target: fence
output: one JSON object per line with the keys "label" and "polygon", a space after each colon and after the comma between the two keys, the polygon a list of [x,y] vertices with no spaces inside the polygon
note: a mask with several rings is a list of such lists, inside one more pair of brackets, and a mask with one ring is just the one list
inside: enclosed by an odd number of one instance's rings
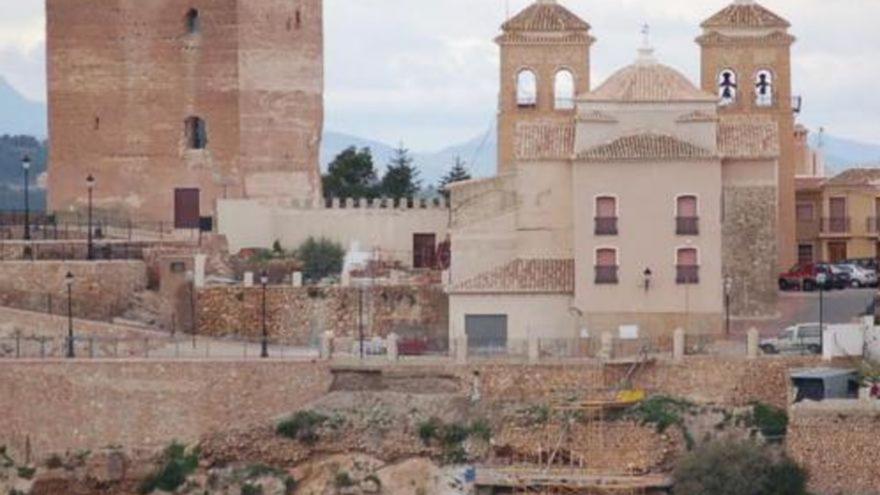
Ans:
{"label": "fence", "polygon": [[[194,235],[200,229],[176,229],[174,222],[134,220],[127,217],[106,212],[96,212],[90,222],[87,214],[77,212],[48,214],[40,212],[33,212],[27,218],[30,229],[31,240],[59,240],[84,239],[88,237],[90,225],[95,239],[107,238],[126,239],[130,240],[143,235],[161,239],[173,236],[177,230],[189,230]],[[25,214],[19,211],[0,211],[0,239],[11,240],[24,238]]]}
{"label": "fence", "polygon": [[[261,359],[262,347],[262,340],[218,340],[187,336],[174,337],[170,336],[126,337],[115,338],[111,337],[74,336],[74,359],[193,359]],[[13,359],[67,359],[69,342],[68,337],[46,337],[14,335],[9,337],[0,337],[0,360]],[[293,346],[282,340],[271,339],[267,341],[268,356],[273,359],[314,359],[318,352],[313,348]]]}
{"label": "fence", "polygon": [[[0,261],[83,261],[89,259],[89,249],[86,241],[46,241],[24,242],[17,241],[13,243],[0,243]],[[136,242],[104,241],[97,241],[92,244],[91,260],[143,260],[146,243]]]}

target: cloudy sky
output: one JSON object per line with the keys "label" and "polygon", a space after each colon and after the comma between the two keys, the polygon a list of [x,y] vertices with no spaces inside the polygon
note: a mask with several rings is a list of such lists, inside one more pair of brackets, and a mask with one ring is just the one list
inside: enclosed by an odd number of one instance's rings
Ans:
{"label": "cloudy sky", "polygon": [[[428,151],[463,141],[486,132],[493,121],[497,97],[498,50],[492,41],[505,17],[508,3],[513,14],[531,0],[325,0],[327,128],[392,143],[401,141],[418,150]],[[880,11],[879,0],[763,0],[763,4],[792,21],[798,41],[794,49],[795,92],[806,98],[802,121],[811,127],[825,126],[831,134],[880,144],[880,31],[876,27]],[[696,82],[700,56],[693,39],[699,34],[698,23],[727,4],[726,0],[560,0],[592,24],[598,41],[593,50],[593,80],[599,83],[619,67],[632,61],[640,40],[639,27],[646,22],[652,26],[652,39],[661,61],[678,68]],[[0,0],[0,74],[31,99],[45,100],[44,61],[44,0]]]}

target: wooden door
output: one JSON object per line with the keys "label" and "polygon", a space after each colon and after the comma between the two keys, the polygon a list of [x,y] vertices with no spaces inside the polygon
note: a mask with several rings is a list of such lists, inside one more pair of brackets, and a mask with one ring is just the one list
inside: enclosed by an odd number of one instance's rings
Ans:
{"label": "wooden door", "polygon": [[421,268],[433,268],[436,263],[436,234],[414,234],[413,239],[413,267],[418,269]]}
{"label": "wooden door", "polygon": [[200,209],[200,189],[192,188],[175,189],[174,220],[175,229],[195,229],[199,228]]}
{"label": "wooden door", "polygon": [[846,198],[830,198],[829,203],[830,231],[833,233],[842,233],[848,231],[847,220],[847,203]]}
{"label": "wooden door", "polygon": [[829,256],[828,262],[832,264],[842,262],[848,258],[847,253],[847,242],[831,242],[828,244]]}

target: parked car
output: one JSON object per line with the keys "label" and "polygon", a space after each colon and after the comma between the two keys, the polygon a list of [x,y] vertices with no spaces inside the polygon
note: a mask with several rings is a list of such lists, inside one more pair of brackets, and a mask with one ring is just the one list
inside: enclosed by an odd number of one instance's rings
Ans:
{"label": "parked car", "polygon": [[[802,352],[806,351],[815,354],[821,353],[822,347],[822,333],[819,323],[807,323],[789,327],[784,330],[776,337],[762,340],[759,345],[762,351],[767,354],[777,354],[787,352]],[[827,328],[826,324],[823,328]]]}
{"label": "parked car", "polygon": [[819,274],[826,274],[826,280],[823,286],[823,290],[831,290],[835,288],[843,288],[849,285],[848,274],[844,280],[841,269],[836,275],[830,265],[822,263],[816,264],[809,264],[797,265],[787,272],[780,275],[779,280],[779,288],[784,291],[791,290],[800,290],[808,292],[819,289],[818,278]]}
{"label": "parked car", "polygon": [[838,268],[848,273],[850,278],[850,285],[857,288],[868,287],[877,287],[878,283],[877,272],[855,264],[842,264],[837,266]]}
{"label": "parked car", "polygon": [[837,289],[841,290],[852,286],[852,280],[850,272],[843,269],[838,265],[824,264],[819,264],[820,270],[824,270],[826,274],[830,274],[832,289]]}
{"label": "parked car", "polygon": [[878,262],[877,258],[858,258],[854,259],[849,259],[842,262],[842,264],[851,265],[856,265],[869,270],[878,271]]}

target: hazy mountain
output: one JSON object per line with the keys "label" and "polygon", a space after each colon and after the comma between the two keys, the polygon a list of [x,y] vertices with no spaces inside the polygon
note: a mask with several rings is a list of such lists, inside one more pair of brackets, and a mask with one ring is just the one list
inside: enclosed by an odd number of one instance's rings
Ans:
{"label": "hazy mountain", "polygon": [[863,143],[827,135],[820,137],[814,133],[811,137],[811,145],[815,147],[821,146],[825,154],[827,173],[830,176],[852,167],[859,166],[880,166],[880,145]]}
{"label": "hazy mountain", "polygon": [[0,134],[28,135],[43,139],[47,136],[47,109],[45,104],[28,100],[14,89],[4,78],[0,75]]}

